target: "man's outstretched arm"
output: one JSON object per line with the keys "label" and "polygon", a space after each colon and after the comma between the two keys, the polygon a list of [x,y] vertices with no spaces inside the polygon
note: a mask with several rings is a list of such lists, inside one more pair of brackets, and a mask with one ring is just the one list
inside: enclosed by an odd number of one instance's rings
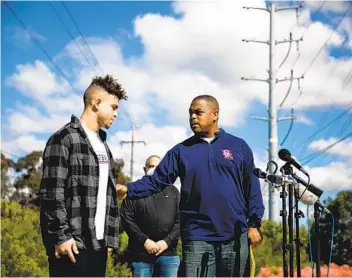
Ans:
{"label": "man's outstretched arm", "polygon": [[177,178],[179,173],[178,168],[178,161],[179,163],[177,147],[175,147],[168,151],[160,163],[156,168],[152,176],[145,176],[139,180],[129,183],[126,185],[117,185],[116,187],[118,198],[121,200],[126,198],[133,199],[148,197],[161,191],[166,187],[171,185],[175,182]]}

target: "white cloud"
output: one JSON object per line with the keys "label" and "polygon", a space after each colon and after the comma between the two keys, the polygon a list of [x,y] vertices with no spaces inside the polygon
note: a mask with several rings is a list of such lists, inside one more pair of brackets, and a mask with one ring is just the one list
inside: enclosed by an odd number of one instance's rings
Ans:
{"label": "white cloud", "polygon": [[[352,155],[352,140],[347,140],[340,142],[329,149],[326,152],[333,155],[336,155],[344,157],[351,157]],[[331,145],[337,142],[339,140],[336,138],[331,138],[327,140],[323,139],[322,139],[312,142],[308,147],[310,150],[315,151],[320,151],[324,150]]]}
{"label": "white cloud", "polygon": [[311,119],[309,119],[306,115],[302,114],[298,114],[297,116],[296,114],[296,122],[297,122],[308,125],[312,125],[314,124]]}
{"label": "white cloud", "polygon": [[325,191],[330,192],[337,192],[343,190],[352,190],[352,165],[346,163],[340,162],[333,162],[327,166],[319,167],[307,168],[307,169],[311,176],[311,182],[318,187]]}
{"label": "white cloud", "polygon": [[32,64],[17,65],[16,68],[17,72],[12,75],[6,79],[6,86],[12,87],[16,89],[23,94],[23,95],[32,99],[40,100],[44,98],[54,94],[56,92],[63,94],[67,94],[67,86],[64,81],[59,79],[48,67],[44,62],[37,60]]}
{"label": "white cloud", "polygon": [[314,10],[320,9],[323,12],[332,11],[330,12],[340,13],[346,11],[346,10],[348,7],[349,1],[305,1],[305,2],[308,6]]}
{"label": "white cloud", "polygon": [[[138,16],[134,21],[134,35],[140,38],[145,51],[141,57],[124,58],[119,44],[111,38],[88,38],[88,42],[105,72],[115,74],[129,93],[130,100],[126,105],[132,113],[132,117],[135,121],[140,118],[147,119],[152,110],[144,108],[146,96],[155,95],[161,107],[167,110],[170,121],[184,126],[187,122],[187,110],[192,98],[202,93],[213,94],[219,99],[221,107],[220,124],[230,126],[244,124],[244,116],[251,107],[252,101],[256,99],[266,104],[268,87],[266,83],[244,82],[239,79],[243,76],[267,78],[266,71],[268,64],[268,50],[265,46],[241,42],[241,38],[267,39],[269,19],[265,12],[242,10],[247,1],[232,1],[192,2],[178,1],[173,3],[174,11],[182,16],[175,18],[151,13]],[[315,84],[321,84],[322,77],[327,74],[326,65],[331,60],[326,49],[321,54],[309,71],[304,82],[304,94],[298,103],[298,109],[331,104],[331,92],[335,92],[341,86],[342,78],[352,66],[351,59],[341,62],[335,73],[321,89]],[[37,61],[34,66],[20,66],[18,73],[9,78],[10,84],[25,94],[49,95],[54,93],[58,83],[44,64]],[[331,32],[332,28],[319,22],[312,23],[310,27],[304,27],[311,23],[306,9],[301,19],[301,25],[296,28],[294,36],[299,36],[309,28],[306,38],[301,47],[301,55],[295,73],[303,72]],[[69,66],[74,69],[77,86],[84,90],[90,82],[93,72],[87,65],[74,42],[70,42],[54,59],[59,62],[70,60]],[[294,13],[277,12],[276,40],[287,38],[287,31],[296,23]],[[277,45],[276,50],[276,65],[280,63],[285,55],[288,46]],[[286,64],[281,68],[278,77],[286,76],[295,57],[293,52]],[[284,98],[288,83],[279,83],[275,92],[279,100]],[[345,104],[352,101],[351,94],[339,94],[334,101],[338,104]],[[297,99],[298,93],[294,87],[284,107],[288,107]],[[42,76],[51,76],[51,78],[26,78],[31,72],[43,71]],[[343,39],[339,34],[330,40],[330,45],[340,44]],[[264,7],[264,2],[257,0],[250,5]],[[75,42],[80,42],[81,38],[77,37]],[[241,28],[237,25],[241,21]],[[99,71],[96,66],[95,71]]]}
{"label": "white cloud", "polygon": [[[137,179],[144,175],[143,168],[146,158],[152,155],[157,155],[163,158],[167,151],[177,144],[185,140],[189,135],[186,128],[179,126],[168,126],[158,127],[152,124],[146,124],[138,128],[138,129],[135,133],[135,140],[142,140],[146,142],[146,146],[143,144],[136,144],[134,152],[134,179]],[[125,163],[125,167],[124,171],[129,174],[130,165],[131,145],[120,145],[121,141],[131,141],[131,132],[127,132],[119,131],[108,139],[110,148],[115,158],[122,158]]]}
{"label": "white cloud", "polygon": [[29,106],[18,106],[18,111],[12,111],[9,113],[8,120],[7,128],[12,134],[17,135],[24,134],[22,135],[27,135],[31,133],[47,134],[53,132],[57,130],[70,120],[69,116],[61,117],[54,115],[46,115],[40,112],[37,108]]}
{"label": "white cloud", "polygon": [[46,41],[46,37],[33,30],[31,27],[27,26],[31,35],[24,29],[21,27],[14,27],[9,30],[12,34],[11,38],[13,42],[16,46],[20,48],[24,48],[28,47],[28,46],[33,39],[32,40],[31,34],[36,40],[41,41]]}
{"label": "white cloud", "polygon": [[23,151],[25,153],[29,153],[33,151],[43,151],[46,143],[46,141],[42,140],[40,140],[34,136],[32,135],[23,135],[10,140],[2,140],[2,149],[3,149],[12,154],[17,155],[21,155]]}
{"label": "white cloud", "polygon": [[[245,85],[238,80],[242,76],[267,78],[266,74],[268,53],[265,46],[241,42],[241,38],[253,38],[265,40],[268,32],[268,15],[257,11],[246,12],[241,9],[245,2],[227,1],[212,2],[204,4],[185,2],[180,1],[174,4],[176,11],[182,14],[181,20],[159,15],[149,14],[137,18],[135,22],[135,31],[145,46],[145,61],[161,71],[167,72],[173,70],[181,71],[190,75],[189,71],[203,75],[215,82],[220,90],[225,91],[223,87],[230,84],[232,91],[231,96],[235,97],[240,106],[247,106],[254,97],[259,98],[262,102],[267,103],[267,85],[249,82]],[[295,75],[300,75],[309,67],[304,85],[305,96],[299,100],[298,106],[304,108],[331,104],[331,92],[341,87],[342,78],[352,66],[351,59],[341,63],[333,76],[329,76],[329,82],[320,88],[317,84],[322,84],[321,80],[327,80],[325,76],[327,75],[326,64],[332,60],[328,55],[329,47],[341,44],[343,37],[335,33],[328,42],[327,46],[317,58],[313,65],[309,66],[313,58],[333,31],[331,27],[318,22],[311,23],[309,17],[304,17],[301,26],[295,28],[294,37],[298,37],[308,30],[301,46],[301,57],[295,68]],[[275,29],[277,41],[287,38],[287,32],[295,22],[294,14],[277,13]],[[293,45],[291,55],[278,74],[279,78],[287,76],[296,57]],[[276,65],[280,63],[286,54],[289,44],[276,46]],[[276,92],[278,99],[283,99],[287,89],[288,83],[279,83]],[[339,105],[352,101],[350,94],[340,94],[334,101]],[[297,98],[298,93],[292,92],[286,103],[288,108]],[[263,2],[250,3],[254,6],[263,6]],[[245,110],[237,110],[236,116],[244,114]],[[235,103],[231,97],[223,102],[230,103]],[[158,32],[153,32],[158,25]],[[241,99],[246,95],[248,99]],[[242,27],[238,28],[239,21]],[[205,20],[211,17],[211,21]],[[233,121],[233,117],[228,117]]]}
{"label": "white cloud", "polygon": [[42,100],[42,106],[52,118],[58,117],[64,113],[67,115],[72,114],[76,114],[74,115],[79,116],[82,111],[84,106],[83,101],[83,92],[81,97],[77,95],[72,93],[72,94],[68,95],[64,97],[59,96],[55,96],[48,98]]}

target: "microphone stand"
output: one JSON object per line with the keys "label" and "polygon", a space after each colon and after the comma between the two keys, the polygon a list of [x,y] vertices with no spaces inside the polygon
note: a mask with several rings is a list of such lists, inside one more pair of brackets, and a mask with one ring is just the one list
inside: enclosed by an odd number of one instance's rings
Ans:
{"label": "microphone stand", "polygon": [[296,236],[295,240],[296,246],[296,261],[297,273],[297,277],[301,277],[301,273],[300,254],[300,242],[299,223],[299,219],[302,215],[303,218],[304,216],[303,212],[298,209],[299,198],[300,198],[299,194],[299,190],[298,183],[296,187],[295,185],[295,217],[296,223],[295,221]]}
{"label": "microphone stand", "polygon": [[294,194],[293,193],[293,184],[291,183],[289,183],[289,195],[288,199],[289,203],[288,207],[289,207],[288,221],[289,235],[289,242],[288,246],[289,250],[289,257],[290,273],[290,277],[294,277],[294,252],[293,233],[293,212],[294,208],[293,201]]}
{"label": "microphone stand", "polygon": [[321,211],[317,203],[315,203],[314,206],[315,227],[316,243],[316,277],[320,277],[320,234],[319,227],[320,223]]}
{"label": "microphone stand", "polygon": [[[283,234],[282,245],[283,265],[283,271],[284,277],[289,277],[288,275],[287,254],[287,250],[289,249],[289,245],[287,243],[287,218],[286,201],[287,195],[286,188],[286,184],[287,183],[283,182],[282,187],[282,191],[280,194],[280,198],[282,198],[282,209],[280,212],[280,216],[282,216],[282,230]],[[284,174],[285,176],[290,175],[290,172],[292,172],[292,169],[288,163],[287,163],[281,168],[284,170]],[[293,277],[293,275],[290,276]]]}

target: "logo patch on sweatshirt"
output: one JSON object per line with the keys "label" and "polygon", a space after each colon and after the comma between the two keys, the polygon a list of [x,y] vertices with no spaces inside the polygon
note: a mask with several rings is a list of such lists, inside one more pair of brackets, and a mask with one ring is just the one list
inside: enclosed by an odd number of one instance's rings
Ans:
{"label": "logo patch on sweatshirt", "polygon": [[222,153],[224,158],[227,160],[233,160],[234,158],[233,159],[233,155],[231,151],[232,150],[230,150],[224,149],[226,150],[221,150]]}

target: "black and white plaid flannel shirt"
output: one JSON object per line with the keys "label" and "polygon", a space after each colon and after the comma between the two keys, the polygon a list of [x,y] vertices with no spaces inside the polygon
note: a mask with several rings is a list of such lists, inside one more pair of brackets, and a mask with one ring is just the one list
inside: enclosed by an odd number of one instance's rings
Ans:
{"label": "black and white plaid flannel shirt", "polygon": [[[100,245],[96,237],[94,221],[97,207],[97,198],[99,182],[99,161],[82,127],[78,118],[72,115],[71,122],[52,135],[48,141],[43,154],[43,174],[40,187],[41,206],[40,211],[40,223],[43,241],[49,256],[54,254],[55,245],[74,238],[78,248],[100,250]],[[117,202],[117,196],[115,186],[116,175],[114,159],[106,143],[106,133],[100,129],[99,135],[104,143],[109,157],[109,175],[107,191],[106,214],[104,237],[106,246],[116,249],[118,245],[118,230],[119,224]]]}

